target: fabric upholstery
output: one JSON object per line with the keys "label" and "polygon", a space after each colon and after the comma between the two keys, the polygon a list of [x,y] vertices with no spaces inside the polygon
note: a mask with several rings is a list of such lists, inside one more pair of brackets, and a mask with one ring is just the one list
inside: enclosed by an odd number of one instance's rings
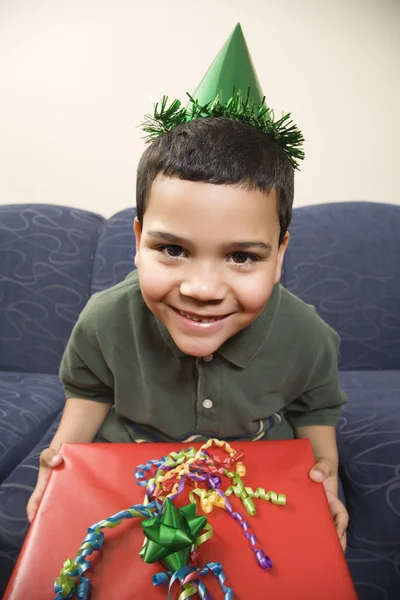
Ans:
{"label": "fabric upholstery", "polygon": [[[349,541],[355,547],[372,549],[397,546],[400,552],[400,475],[399,468],[400,446],[400,413],[399,409],[400,389],[400,371],[341,372],[340,377],[341,384],[351,400],[344,408],[338,424],[337,431],[343,484],[351,519],[349,530]],[[372,519],[371,515],[380,516]]]}
{"label": "fabric upholstery", "polygon": [[307,303],[314,304],[318,312],[339,334],[342,340],[339,366],[341,370],[400,369],[400,238],[399,234],[400,206],[361,202],[347,202],[304,207],[294,211],[293,220],[290,228],[291,238],[285,262],[283,284]]}
{"label": "fabric upholstery", "polygon": [[30,372],[57,373],[60,360],[71,330],[89,295],[92,264],[100,225],[104,218],[86,211],[60,206],[34,205],[0,205],[0,370]]}
{"label": "fabric upholstery", "polygon": [[349,547],[346,553],[347,562],[360,600],[398,600],[400,587],[399,566],[399,549],[384,549],[372,551]]}
{"label": "fabric upholstery", "polygon": [[350,401],[343,409],[337,428],[338,444],[340,460],[340,474],[350,518],[348,533],[348,563],[361,600],[394,600],[400,596],[400,421],[399,401],[400,397],[400,371],[382,371],[347,371],[339,373],[341,384]]}
{"label": "fabric upholstery", "polygon": [[128,208],[118,213],[105,222],[100,233],[94,262],[93,275],[91,282],[91,294],[104,290],[118,283],[124,279],[129,272],[135,269],[134,260],[136,252],[133,228],[134,219],[136,215],[136,208]]}
{"label": "fabric upholstery", "polygon": [[17,466],[46,433],[55,416],[64,405],[64,393],[57,375],[30,373],[0,372],[0,482]]}

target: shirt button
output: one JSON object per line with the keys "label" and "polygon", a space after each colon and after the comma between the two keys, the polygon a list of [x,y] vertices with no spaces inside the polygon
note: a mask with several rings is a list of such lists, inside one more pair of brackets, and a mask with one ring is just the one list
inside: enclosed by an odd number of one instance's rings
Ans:
{"label": "shirt button", "polygon": [[213,359],[213,354],[209,354],[211,355],[208,355],[204,357],[203,358],[204,362],[206,362],[207,363],[212,361]]}
{"label": "shirt button", "polygon": [[207,409],[212,408],[213,404],[213,402],[209,399],[205,399],[202,404],[203,404],[203,407]]}

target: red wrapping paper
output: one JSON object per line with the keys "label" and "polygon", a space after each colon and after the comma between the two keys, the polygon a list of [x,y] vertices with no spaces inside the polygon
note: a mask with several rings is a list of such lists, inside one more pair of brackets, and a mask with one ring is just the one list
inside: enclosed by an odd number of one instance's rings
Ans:
{"label": "red wrapping paper", "polygon": [[[236,450],[244,449],[247,472],[244,485],[287,494],[287,505],[281,506],[255,499],[257,514],[253,517],[248,516],[240,500],[231,494],[230,499],[235,510],[239,510],[249,523],[261,546],[274,563],[272,570],[264,571],[259,567],[241,528],[223,509],[216,508],[206,516],[215,529],[213,537],[198,547],[202,565],[210,561],[221,562],[227,578],[225,584],[233,588],[237,600],[254,600],[262,598],[275,598],[282,600],[356,600],[357,596],[336,533],[323,487],[309,479],[308,472],[315,461],[308,440],[262,442],[236,442],[231,445]],[[138,486],[134,479],[134,467],[190,445],[161,444],[64,444],[61,449],[65,464],[53,471],[6,591],[4,600],[54,600],[53,584],[67,558],[74,558],[90,526],[134,504],[143,504],[144,488]],[[148,565],[138,555],[144,540],[140,520],[133,518],[112,529],[106,529],[103,550],[92,554],[92,568],[86,573],[91,579],[91,600],[168,599],[167,587],[153,587],[151,575],[164,570],[159,563]],[[203,581],[215,600],[223,599],[223,595],[216,580],[209,574]],[[187,504],[189,487],[185,490],[177,505]],[[224,477],[221,489],[225,490],[232,481]],[[192,444],[197,449],[202,445]]]}

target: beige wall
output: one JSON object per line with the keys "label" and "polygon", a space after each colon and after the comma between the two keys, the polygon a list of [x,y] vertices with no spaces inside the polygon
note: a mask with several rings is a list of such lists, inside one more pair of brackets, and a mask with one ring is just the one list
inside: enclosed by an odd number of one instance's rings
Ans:
{"label": "beige wall", "polygon": [[143,148],[138,122],[151,107],[149,96],[158,98],[163,94],[184,98],[186,90],[192,92],[234,26],[240,20],[268,102],[276,111],[289,110],[305,134],[307,158],[297,178],[296,205],[345,200],[367,200],[400,204],[399,150],[400,126],[400,0],[202,0],[150,0],[0,0],[0,203],[40,202],[71,205],[109,215],[134,203],[135,169]]}

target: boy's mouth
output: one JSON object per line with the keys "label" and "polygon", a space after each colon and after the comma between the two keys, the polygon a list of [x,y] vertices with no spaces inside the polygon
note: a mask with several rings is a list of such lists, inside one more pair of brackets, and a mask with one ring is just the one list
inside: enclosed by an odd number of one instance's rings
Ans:
{"label": "boy's mouth", "polygon": [[178,313],[183,317],[190,320],[190,321],[207,324],[213,323],[221,320],[225,318],[230,315],[224,314],[226,315],[202,315],[194,313],[183,311],[174,307],[171,307],[174,311]]}

